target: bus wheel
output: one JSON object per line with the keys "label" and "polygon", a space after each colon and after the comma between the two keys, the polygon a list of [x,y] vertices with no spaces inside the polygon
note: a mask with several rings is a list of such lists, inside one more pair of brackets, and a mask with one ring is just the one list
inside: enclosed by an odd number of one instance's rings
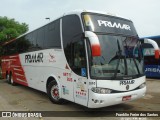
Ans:
{"label": "bus wheel", "polygon": [[58,85],[55,81],[51,81],[48,86],[47,89],[47,93],[50,99],[53,103],[57,103],[58,104],[62,103],[62,100],[59,96],[59,89]]}
{"label": "bus wheel", "polygon": [[10,77],[8,73],[7,72],[6,77],[7,83],[10,84],[11,82],[10,81]]}
{"label": "bus wheel", "polygon": [[10,73],[9,78],[10,83],[14,86],[17,84],[13,81],[12,73]]}

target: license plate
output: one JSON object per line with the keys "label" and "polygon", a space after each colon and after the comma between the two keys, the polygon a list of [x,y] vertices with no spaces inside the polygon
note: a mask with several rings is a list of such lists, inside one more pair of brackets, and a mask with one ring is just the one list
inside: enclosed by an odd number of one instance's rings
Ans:
{"label": "license plate", "polygon": [[131,95],[129,96],[124,96],[122,99],[122,101],[126,101],[131,100]]}

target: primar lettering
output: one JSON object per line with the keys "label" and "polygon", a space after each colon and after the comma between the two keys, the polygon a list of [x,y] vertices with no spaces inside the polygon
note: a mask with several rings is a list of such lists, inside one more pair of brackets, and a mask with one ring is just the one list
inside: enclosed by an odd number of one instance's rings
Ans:
{"label": "primar lettering", "polygon": [[134,84],[135,81],[133,80],[122,80],[124,81],[120,81],[120,85],[123,85]]}
{"label": "primar lettering", "polygon": [[122,24],[122,25],[119,23],[109,21],[97,20],[99,25],[100,26],[104,25],[106,27],[117,28],[121,29],[130,30],[131,32],[131,30],[130,26],[126,24]]}
{"label": "primar lettering", "polygon": [[43,64],[43,53],[37,53],[39,54],[35,53],[33,54],[29,54],[25,55],[25,63],[41,63],[42,62]]}

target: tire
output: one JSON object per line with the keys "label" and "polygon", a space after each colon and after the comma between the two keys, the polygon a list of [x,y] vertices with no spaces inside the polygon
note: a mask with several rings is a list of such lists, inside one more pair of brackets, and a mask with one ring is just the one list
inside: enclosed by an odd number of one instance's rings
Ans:
{"label": "tire", "polygon": [[11,84],[10,80],[10,76],[7,72],[6,75],[6,79],[8,84]]}
{"label": "tire", "polygon": [[16,84],[13,79],[12,74],[13,73],[10,73],[9,78],[10,84],[14,86],[16,85]]}
{"label": "tire", "polygon": [[57,104],[61,104],[63,101],[59,96],[59,88],[57,83],[55,82],[57,81],[51,81],[48,86],[47,89],[47,95],[48,95],[50,100],[52,100],[50,101]]}

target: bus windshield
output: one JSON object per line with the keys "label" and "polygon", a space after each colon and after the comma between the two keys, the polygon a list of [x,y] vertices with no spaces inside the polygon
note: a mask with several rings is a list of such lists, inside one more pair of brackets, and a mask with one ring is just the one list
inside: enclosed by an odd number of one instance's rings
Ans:
{"label": "bus windshield", "polygon": [[101,50],[101,56],[96,57],[92,57],[91,70],[91,75],[92,77],[101,78],[106,78],[118,79],[121,77],[128,79],[131,77],[138,77],[141,75],[143,75],[143,59],[141,50],[140,43],[136,38],[128,37],[117,36],[109,35],[102,35],[98,34],[97,36],[98,36],[100,42]]}
{"label": "bus windshield", "polygon": [[132,22],[132,21],[117,17],[104,15],[88,13],[84,13],[83,15],[84,27],[86,31],[90,31],[94,32],[97,36],[99,40],[101,49],[101,56],[95,57],[91,57],[92,62],[91,60],[90,69],[91,77],[97,79],[129,79],[139,77],[143,75],[144,75],[143,66],[143,61],[141,45],[138,39],[136,31]]}

